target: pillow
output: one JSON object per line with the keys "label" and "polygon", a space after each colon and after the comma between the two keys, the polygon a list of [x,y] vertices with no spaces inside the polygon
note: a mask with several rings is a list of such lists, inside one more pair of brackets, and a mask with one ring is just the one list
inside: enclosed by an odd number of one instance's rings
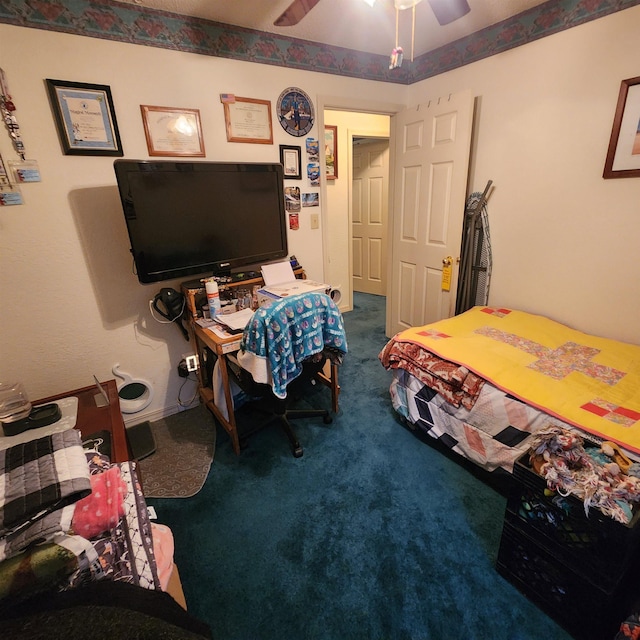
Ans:
{"label": "pillow", "polygon": [[119,468],[115,466],[106,471],[90,476],[92,493],[76,503],[72,524],[73,532],[87,539],[97,537],[102,533],[115,527],[120,519],[124,514],[124,499],[127,489],[126,484],[121,477]]}

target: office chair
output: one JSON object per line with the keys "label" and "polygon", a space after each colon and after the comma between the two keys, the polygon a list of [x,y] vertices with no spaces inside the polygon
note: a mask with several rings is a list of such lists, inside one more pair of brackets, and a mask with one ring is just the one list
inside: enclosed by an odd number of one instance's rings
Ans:
{"label": "office chair", "polygon": [[292,419],[308,417],[322,417],[325,424],[332,423],[332,417],[327,409],[291,409],[290,405],[304,389],[304,385],[314,380],[323,368],[327,359],[340,364],[348,349],[341,313],[328,295],[321,293],[306,293],[280,299],[263,306],[255,312],[244,331],[240,350],[237,356],[238,367],[230,366],[230,372],[246,394],[261,401],[261,408],[268,413],[268,419],[257,428],[261,428],[277,419],[288,438],[294,457],[303,456],[303,450],[291,424]]}

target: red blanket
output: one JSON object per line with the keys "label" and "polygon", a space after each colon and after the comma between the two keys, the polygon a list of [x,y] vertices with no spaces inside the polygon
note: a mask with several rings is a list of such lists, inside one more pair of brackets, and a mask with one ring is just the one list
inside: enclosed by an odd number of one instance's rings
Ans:
{"label": "red blanket", "polygon": [[438,357],[418,345],[407,342],[397,342],[392,339],[385,346],[380,353],[379,358],[383,366],[387,369],[404,369],[421,381],[441,394],[448,402],[457,407],[461,405],[468,409],[472,408],[485,381],[464,367]]}

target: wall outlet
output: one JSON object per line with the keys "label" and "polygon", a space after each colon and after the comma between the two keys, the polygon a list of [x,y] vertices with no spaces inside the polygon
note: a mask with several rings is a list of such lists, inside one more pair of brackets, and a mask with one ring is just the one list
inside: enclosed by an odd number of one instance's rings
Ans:
{"label": "wall outlet", "polygon": [[310,217],[311,229],[318,229],[319,227],[319,214],[317,213],[312,213]]}
{"label": "wall outlet", "polygon": [[197,355],[190,355],[185,358],[187,369],[190,372],[196,371],[198,368],[198,359]]}

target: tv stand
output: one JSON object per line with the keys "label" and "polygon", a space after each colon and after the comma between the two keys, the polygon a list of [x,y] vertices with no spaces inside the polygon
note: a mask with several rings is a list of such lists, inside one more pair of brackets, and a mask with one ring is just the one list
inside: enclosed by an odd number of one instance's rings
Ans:
{"label": "tv stand", "polygon": [[[189,315],[188,329],[192,346],[198,357],[198,389],[201,400],[213,414],[230,436],[234,452],[240,455],[240,442],[229,379],[227,357],[239,350],[242,337],[242,333],[223,338],[197,324],[201,306],[206,303],[206,293],[203,283],[199,280],[184,282],[181,287],[184,294]],[[328,362],[324,370],[317,374],[317,381],[330,388],[332,397],[332,412],[337,413],[339,408],[338,401],[340,390],[338,382],[338,364]],[[256,272],[245,272],[245,278],[219,284],[220,294],[229,289],[251,287],[265,285],[260,273],[253,277]],[[220,361],[220,374],[224,396],[226,416],[215,401],[213,389],[213,368],[216,360]],[[298,265],[294,270],[295,278],[306,279],[306,275],[302,267]]]}

